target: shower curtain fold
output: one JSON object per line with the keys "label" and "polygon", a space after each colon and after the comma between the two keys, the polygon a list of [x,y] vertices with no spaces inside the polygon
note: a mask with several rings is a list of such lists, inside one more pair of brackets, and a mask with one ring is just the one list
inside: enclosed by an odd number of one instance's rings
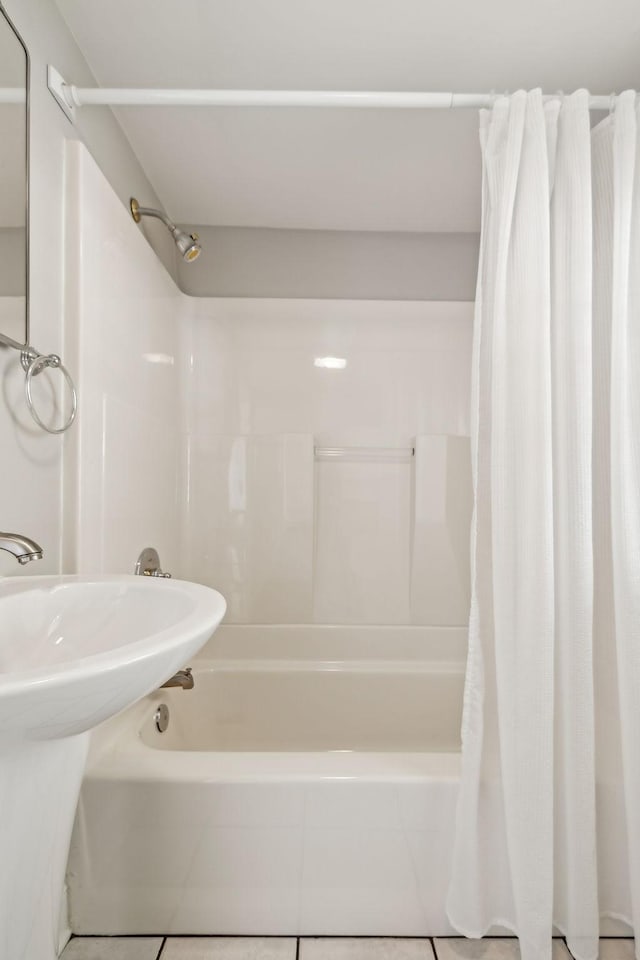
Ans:
{"label": "shower curtain fold", "polygon": [[[523,960],[550,959],[553,925],[563,932],[577,960],[597,957],[600,912],[632,920],[640,915],[640,816],[640,755],[636,705],[640,699],[640,521],[640,172],[636,100],[632,91],[619,98],[615,113],[592,133],[587,90],[546,103],[538,90],[499,98],[491,111],[482,111],[483,198],[481,244],[474,331],[472,433],[475,509],[472,530],[472,596],[463,731],[463,768],[448,911],[453,926],[468,936],[480,936],[497,924],[519,935]],[[605,832],[619,837],[625,823],[629,845],[627,882],[621,884],[606,853]]]}
{"label": "shower curtain fold", "polygon": [[640,919],[640,734],[638,716],[640,681],[640,284],[640,168],[639,109],[633,92],[628,91],[620,98],[613,135],[613,213],[611,327],[611,520],[615,625],[622,766],[627,833],[630,913],[635,925]]}

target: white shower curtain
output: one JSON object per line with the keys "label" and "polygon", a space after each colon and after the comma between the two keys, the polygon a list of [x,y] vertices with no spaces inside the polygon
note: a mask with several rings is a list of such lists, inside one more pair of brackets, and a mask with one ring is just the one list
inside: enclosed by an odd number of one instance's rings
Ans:
{"label": "white shower curtain", "polygon": [[472,536],[473,584],[463,730],[462,779],[448,910],[452,926],[468,936],[479,937],[495,924],[518,934],[523,960],[550,959],[553,925],[567,936],[570,949],[579,960],[597,957],[600,914],[625,920],[640,933],[640,111],[633,90],[620,95],[610,116],[591,132],[587,91],[544,103],[539,90],[501,98],[481,116],[483,211],[474,341],[472,432],[475,500]]}

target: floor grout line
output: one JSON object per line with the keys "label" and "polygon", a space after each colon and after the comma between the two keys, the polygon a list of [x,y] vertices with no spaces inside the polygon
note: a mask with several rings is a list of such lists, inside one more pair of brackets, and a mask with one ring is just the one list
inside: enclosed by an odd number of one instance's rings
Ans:
{"label": "floor grout line", "polygon": [[[445,943],[450,940],[459,939],[454,936],[450,937],[418,936],[407,937],[371,936],[340,936],[336,937],[323,935],[309,938],[315,940],[335,939],[342,940],[359,940],[382,939],[391,941],[398,940],[420,940],[430,944],[434,960],[439,960],[439,953],[436,941],[439,940]],[[155,960],[161,960],[165,957],[170,935],[163,935],[161,939],[161,944]],[[254,939],[257,935],[249,935],[245,937],[228,937],[224,935],[191,935],[213,940],[222,938],[235,940],[248,939]],[[301,952],[301,943],[305,936],[296,935],[285,939],[295,939],[295,960],[300,960]],[[570,950],[565,936],[553,937],[554,942],[558,941],[564,944],[569,958],[575,960]],[[505,936],[487,937],[486,939],[515,941],[517,944],[517,938],[509,935]],[[600,938],[634,942],[633,937],[618,937],[614,938]],[[111,956],[109,944],[104,960]],[[276,939],[280,939],[282,935],[271,935]],[[494,955],[487,954],[486,960]],[[91,936],[85,939],[93,939]],[[268,934],[265,938],[269,940]],[[72,936],[72,940],[77,938]]]}

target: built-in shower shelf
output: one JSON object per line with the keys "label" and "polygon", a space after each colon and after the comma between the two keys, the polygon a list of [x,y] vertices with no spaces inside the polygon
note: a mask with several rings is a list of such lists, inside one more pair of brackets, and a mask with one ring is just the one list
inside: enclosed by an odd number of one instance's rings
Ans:
{"label": "built-in shower shelf", "polygon": [[316,460],[327,461],[374,462],[410,462],[415,454],[415,447],[367,447],[345,446],[314,446],[314,455]]}

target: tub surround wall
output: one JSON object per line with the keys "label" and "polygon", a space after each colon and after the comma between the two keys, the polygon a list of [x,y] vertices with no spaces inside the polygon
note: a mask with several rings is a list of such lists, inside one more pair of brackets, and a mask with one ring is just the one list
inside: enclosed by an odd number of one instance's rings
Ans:
{"label": "tub surround wall", "polygon": [[[472,503],[468,424],[472,305],[464,303],[382,302],[371,301],[189,299],[184,333],[188,336],[188,489],[182,565],[187,577],[217,586],[228,599],[227,622],[465,624],[469,605],[468,535]],[[314,458],[314,447],[348,447],[343,457],[327,460]],[[342,358],[342,369],[319,368],[314,361],[327,356]],[[408,455],[395,460],[394,449]]]}
{"label": "tub surround wall", "polygon": [[183,297],[144,238],[138,231],[85,147],[77,142],[67,144],[68,318],[67,354],[73,358],[80,399],[78,422],[67,443],[66,502],[77,504],[73,536],[67,540],[66,566],[82,573],[131,572],[141,548],[154,544],[168,570],[178,558],[179,545],[183,410],[180,383],[179,319]]}
{"label": "tub surround wall", "polygon": [[[471,502],[468,410],[472,320],[471,304],[379,301],[195,299],[181,294],[135,226],[85,147],[76,142],[67,145],[68,244],[67,303],[69,322],[65,354],[76,373],[81,401],[78,424],[66,440],[66,501],[77,505],[66,543],[65,565],[81,572],[128,572],[143,546],[154,544],[172,574],[217,587],[228,600],[227,623],[465,624],[469,600],[468,536]],[[345,456],[327,460],[313,454],[316,447],[343,447]],[[341,359],[341,369],[316,365],[327,356]]]}
{"label": "tub surround wall", "polygon": [[467,622],[470,603],[470,561],[469,538],[472,504],[470,442],[467,436],[435,435],[416,437],[412,497],[413,506],[409,608],[416,622],[447,625]]}
{"label": "tub surround wall", "polygon": [[187,577],[205,583],[221,577],[219,588],[229,603],[227,619],[240,622],[307,622],[311,620],[314,528],[313,478],[314,474],[313,437],[304,434],[232,435],[202,433],[188,436],[188,481],[187,520],[183,529],[183,568]]}

